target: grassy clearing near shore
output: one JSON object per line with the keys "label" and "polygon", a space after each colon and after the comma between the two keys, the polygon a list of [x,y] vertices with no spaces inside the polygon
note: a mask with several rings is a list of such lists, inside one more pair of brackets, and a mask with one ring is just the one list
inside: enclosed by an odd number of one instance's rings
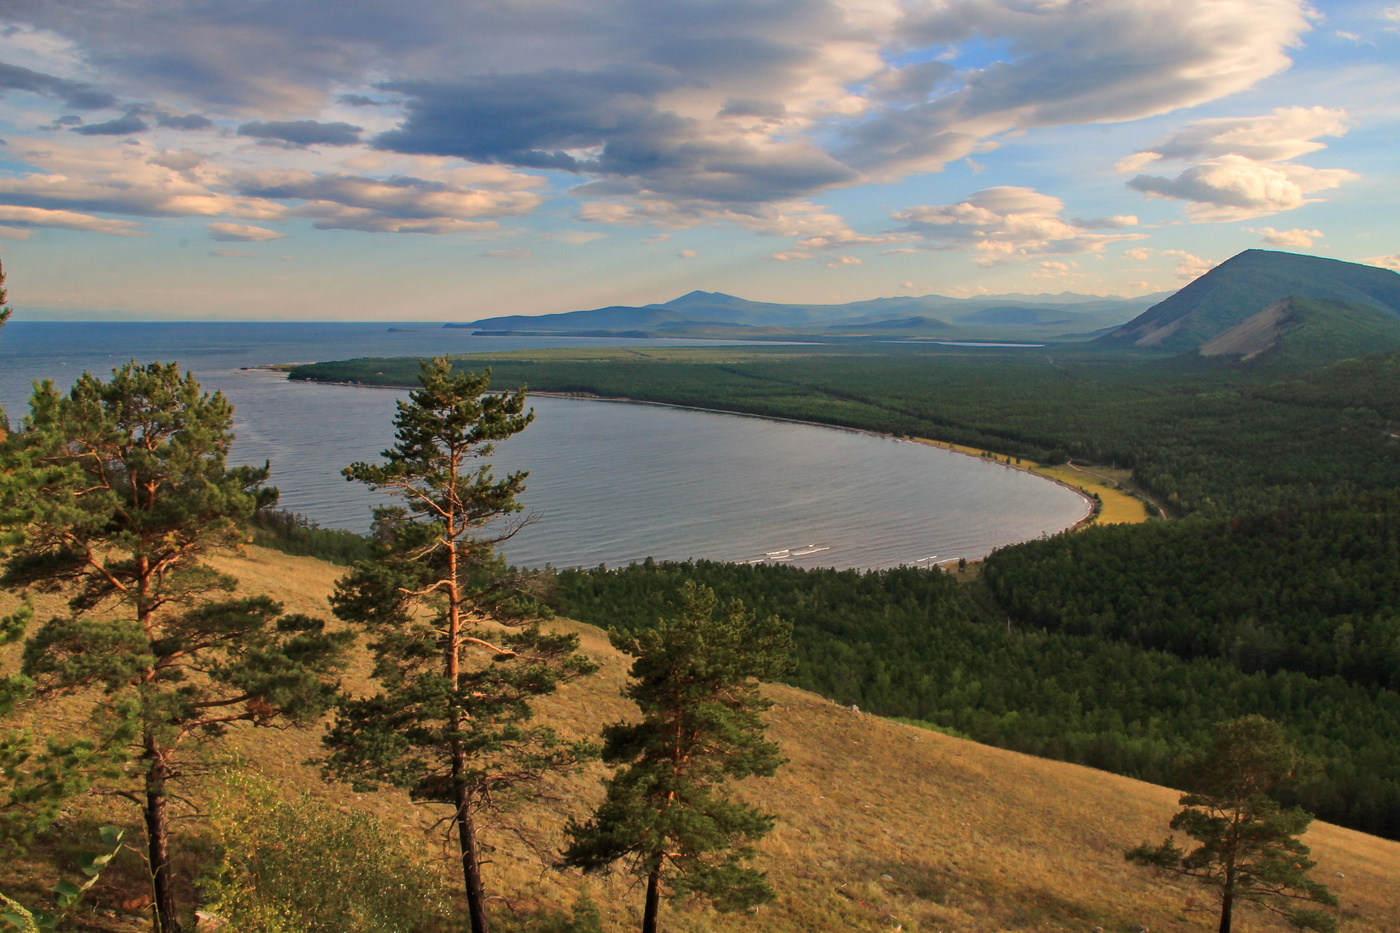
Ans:
{"label": "grassy clearing near shore", "polygon": [[[693,904],[664,908],[663,923],[669,933],[788,933],[904,930],[908,933],[1085,933],[1097,925],[1109,933],[1125,933],[1137,926],[1181,933],[1214,929],[1214,915],[1184,910],[1191,903],[1209,907],[1209,891],[1130,866],[1121,858],[1124,847],[1163,838],[1178,795],[1167,789],[1069,764],[1028,757],[860,713],[790,687],[771,686],[770,732],[788,761],[774,779],[747,781],[740,793],[779,818],[774,832],[759,846],[759,861],[779,895],[777,901],[754,912],[723,916]],[[565,818],[584,814],[599,799],[599,765],[490,820],[487,882],[502,930],[517,933],[542,909],[568,907],[586,882],[610,933],[636,928],[642,891],[625,876],[591,880],[545,867],[560,847]],[[1400,929],[1400,844],[1317,823],[1305,838],[1321,864],[1315,874],[1341,895],[1346,933],[1379,933]],[[365,808],[417,834],[428,852],[442,852],[441,832],[429,829],[440,813],[414,804],[397,791],[358,795],[343,785],[325,783],[308,760],[318,751],[320,729],[242,731],[234,744],[247,760],[292,793],[303,791],[337,809]],[[601,724],[634,714],[619,694],[629,664],[596,628],[561,621],[556,624],[581,634],[584,650],[600,661],[601,671],[539,704],[539,715],[567,736],[593,736]],[[219,568],[239,576],[248,592],[266,592],[294,610],[321,613],[340,568],[250,547],[244,555],[218,559]],[[119,907],[134,894],[105,881],[96,902],[116,914],[84,918],[91,930],[141,930],[144,921]],[[51,882],[54,876],[34,862],[0,867],[0,890]],[[1247,912],[1236,920],[1247,933],[1275,933],[1285,928]],[[79,722],[71,705],[35,710],[37,720]],[[364,690],[369,660],[361,656],[349,675],[349,689]],[[112,876],[141,893],[137,865]],[[201,832],[198,819],[180,822],[186,844]],[[424,883],[453,884],[451,864],[444,861],[442,875]],[[0,653],[0,671],[14,669],[16,651]],[[13,597],[0,595],[0,610],[8,610]],[[46,598],[39,615],[57,610]]]}

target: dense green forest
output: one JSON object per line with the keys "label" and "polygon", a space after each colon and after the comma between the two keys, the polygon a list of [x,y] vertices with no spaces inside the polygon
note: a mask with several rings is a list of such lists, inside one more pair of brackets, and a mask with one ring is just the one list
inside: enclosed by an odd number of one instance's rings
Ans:
{"label": "dense green forest", "polygon": [[[970,350],[901,344],[882,347],[773,347],[754,350],[619,351],[615,354],[517,354],[458,360],[463,369],[492,367],[496,385],[673,403],[849,426],[904,436],[929,437],[1042,461],[1065,459],[1130,468],[1139,486],[1178,515],[1231,516],[1400,486],[1400,444],[1388,433],[1400,407],[1397,355],[1351,360],[1313,371],[1276,357],[1265,366],[1248,368],[1190,358],[1167,359],[1087,349]],[[417,360],[354,360],[297,367],[291,377],[384,384],[410,384]]]}
{"label": "dense green forest", "polygon": [[[642,625],[686,578],[794,621],[798,656],[795,684],[869,711],[928,723],[994,744],[1172,784],[1179,752],[1204,740],[1213,721],[1256,712],[1283,722],[1322,766],[1319,779],[1291,790],[1297,801],[1330,821],[1400,838],[1400,496],[1400,354],[1319,363],[1355,351],[1350,314],[1330,315],[1322,302],[1300,302],[1300,320],[1316,322],[1308,339],[1266,355],[1258,364],[1093,348],[953,348],[911,344],[521,353],[457,361],[466,369],[492,365],[498,385],[707,407],[953,441],[1011,456],[1131,469],[1134,482],[1181,521],[1098,528],[1002,549],[987,560],[981,580],[969,586],[934,572],[909,569],[870,574],[700,563],[561,573],[559,611],[606,626]],[[302,368],[293,377],[402,384],[417,361],[369,360]]]}
{"label": "dense green forest", "polygon": [[712,562],[646,563],[615,570],[563,571],[558,576],[558,611],[601,626],[627,629],[648,625],[688,579],[711,587],[724,598],[738,598],[758,614],[775,613],[793,620],[797,662],[791,683],[870,712],[922,722],[990,744],[1079,763],[1164,784],[1177,783],[1178,756],[1203,742],[1214,722],[1255,712],[1284,723],[1323,767],[1318,780],[1292,789],[1295,800],[1325,819],[1381,835],[1400,836],[1400,693],[1334,675],[1318,676],[1286,668],[1247,670],[1230,656],[1184,655],[1144,647],[1104,633],[1046,629],[1009,617],[971,588],[940,572],[913,568],[868,573]]}

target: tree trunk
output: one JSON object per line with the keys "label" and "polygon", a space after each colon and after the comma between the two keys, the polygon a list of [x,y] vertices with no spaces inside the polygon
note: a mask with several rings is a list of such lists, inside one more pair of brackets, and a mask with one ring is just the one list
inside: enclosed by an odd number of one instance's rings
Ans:
{"label": "tree trunk", "polygon": [[642,929],[642,933],[657,933],[657,922],[659,910],[662,864],[659,858],[647,877],[648,881]]}
{"label": "tree trunk", "polygon": [[454,791],[457,809],[456,818],[465,889],[472,933],[488,933],[488,920],[485,908],[485,895],[480,872],[480,859],[468,789],[460,778],[462,767],[460,753],[454,752]]}
{"label": "tree trunk", "polygon": [[1218,933],[1231,933],[1232,913],[1234,895],[1232,890],[1228,887],[1222,891],[1222,908],[1220,922],[1218,929]]}
{"label": "tree trunk", "polygon": [[144,814],[148,845],[148,860],[152,883],[153,907],[156,933],[181,933],[181,926],[178,919],[169,854],[169,826],[165,788],[167,769],[153,738],[147,736],[145,744],[150,763],[145,773],[146,799]]}

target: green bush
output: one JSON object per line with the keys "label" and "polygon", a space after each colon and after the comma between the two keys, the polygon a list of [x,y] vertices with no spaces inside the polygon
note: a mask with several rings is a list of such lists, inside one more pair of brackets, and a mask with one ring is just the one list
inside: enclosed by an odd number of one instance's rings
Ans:
{"label": "green bush", "polygon": [[259,777],[233,776],[213,807],[214,826],[224,856],[216,874],[205,883],[207,909],[225,920],[240,933],[404,933],[425,928],[449,911],[441,872],[423,852],[423,840],[409,837],[371,814],[341,812],[306,795],[287,796]]}

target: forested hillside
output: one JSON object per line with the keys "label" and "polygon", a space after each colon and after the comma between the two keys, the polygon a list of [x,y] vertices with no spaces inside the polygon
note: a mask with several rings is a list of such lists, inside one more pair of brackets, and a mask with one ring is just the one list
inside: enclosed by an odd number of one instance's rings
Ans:
{"label": "forested hillside", "polygon": [[[1282,722],[1323,765],[1319,780],[1291,789],[1297,800],[1326,819],[1393,838],[1400,835],[1400,693],[1358,668],[1355,678],[1335,673],[1336,645],[1319,638],[1293,649],[1293,664],[1260,665],[1251,637],[1277,640],[1283,630],[1229,620],[1225,651],[1175,650],[1111,629],[1081,603],[1086,590],[1109,602],[1117,585],[1153,594],[1134,602],[1153,620],[1152,604],[1178,609],[1161,617],[1164,635],[1191,613],[1189,600],[1219,597],[1219,577],[1174,590],[1160,581],[1169,570],[1156,568],[1134,589],[1126,562],[1117,576],[1103,573],[1103,562],[1081,554],[1093,542],[1133,542],[1135,529],[1193,534],[1194,526],[1157,524],[1060,538],[1007,549],[989,560],[988,573],[1000,581],[1033,566],[1016,596],[1064,608],[1060,624],[1050,625],[1009,597],[1006,610],[941,572],[913,568],[867,573],[711,562],[639,564],[613,570],[566,571],[559,574],[559,612],[603,626],[642,627],[687,579],[703,583],[761,613],[778,613],[794,621],[797,667],[791,683],[867,711],[924,722],[990,744],[1168,784],[1181,782],[1175,764],[1182,753],[1202,743],[1215,721],[1256,712]],[[1366,585],[1385,557],[1353,573],[1342,554],[1309,571],[1293,596],[1293,620],[1325,614],[1331,597],[1310,605],[1307,596],[1339,579],[1352,592]],[[1364,626],[1357,655],[1375,656],[1396,651],[1394,615]],[[1241,585],[1259,601],[1267,600],[1268,571]],[[1068,584],[1057,587],[1046,582],[1069,563],[1077,567]],[[1181,626],[1205,639],[1219,619]],[[1166,563],[1184,554],[1161,549],[1140,555]],[[1340,630],[1347,622],[1323,618],[1314,628]],[[1384,648],[1376,642],[1382,629],[1393,635]],[[1199,564],[1182,560],[1188,575]]]}
{"label": "forested hillside", "polygon": [[[1258,366],[1086,351],[956,349],[903,345],[881,347],[798,347],[536,352],[457,360],[460,368],[490,368],[501,387],[527,386],[536,390],[639,399],[852,426],[896,435],[929,437],[1041,461],[1066,459],[1129,468],[1140,487],[1177,515],[1227,516],[1294,505],[1320,498],[1400,487],[1400,446],[1388,431],[1400,405],[1395,355],[1341,361],[1316,370],[1315,340],[1326,340],[1333,330],[1322,321],[1302,344],[1284,343],[1283,352]],[[291,378],[396,385],[410,384],[417,360],[351,360],[295,367]]]}

